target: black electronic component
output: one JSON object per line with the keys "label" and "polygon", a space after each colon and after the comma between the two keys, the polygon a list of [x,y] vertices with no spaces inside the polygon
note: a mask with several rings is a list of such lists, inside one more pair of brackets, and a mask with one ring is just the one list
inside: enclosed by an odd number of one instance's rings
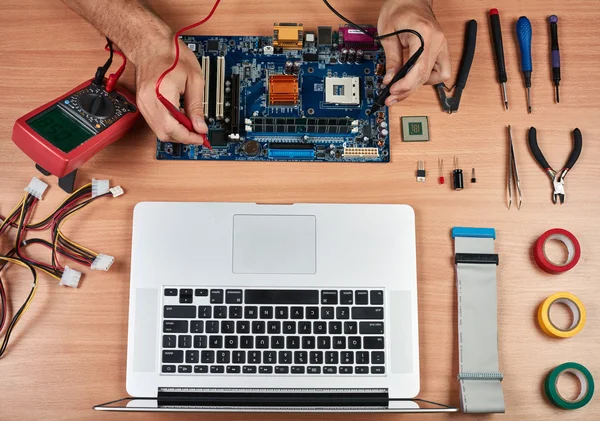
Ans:
{"label": "black electronic component", "polygon": [[369,125],[364,125],[363,128],[363,136],[365,137],[372,138],[373,134],[373,131],[371,126]]}
{"label": "black electronic component", "polygon": [[237,134],[239,133],[240,111],[240,77],[237,73],[232,75],[231,94],[231,115],[230,119],[231,125],[231,133]]}
{"label": "black electronic component", "polygon": [[215,119],[216,117],[217,88],[217,56],[210,56],[210,63],[209,72],[210,76],[209,97],[209,101],[208,114],[206,117],[210,119]]}
{"label": "black electronic component", "polygon": [[454,157],[453,183],[453,187],[455,191],[458,191],[463,190],[464,186],[463,171],[459,167],[459,162],[457,157]]}
{"label": "black electronic component", "polygon": [[274,150],[307,150],[314,149],[314,144],[310,143],[294,143],[271,142],[269,145],[269,149]]}
{"label": "black electronic component", "polygon": [[327,46],[331,47],[332,45],[332,27],[326,26],[319,26],[318,29],[318,34],[317,39],[319,47],[320,46]]}
{"label": "black electronic component", "polygon": [[219,47],[219,41],[217,40],[208,40],[207,43],[207,50],[213,52],[214,52],[218,51]]}
{"label": "black electronic component", "polygon": [[302,57],[304,62],[314,62],[318,61],[318,54],[314,53],[304,53]]}
{"label": "black electronic component", "polygon": [[345,48],[344,48],[340,50],[340,52],[339,59],[340,63],[346,63],[348,60],[349,50]]}
{"label": "black electronic component", "polygon": [[180,157],[182,152],[182,147],[183,145],[179,143],[172,143],[172,151],[173,151],[171,155],[175,157]]}
{"label": "black electronic component", "polygon": [[211,144],[213,148],[226,147],[227,145],[227,136],[224,130],[210,130],[208,134],[208,137]]}

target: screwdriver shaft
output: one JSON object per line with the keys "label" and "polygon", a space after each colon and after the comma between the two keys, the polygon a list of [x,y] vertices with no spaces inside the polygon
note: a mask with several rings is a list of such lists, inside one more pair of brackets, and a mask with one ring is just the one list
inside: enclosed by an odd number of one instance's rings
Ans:
{"label": "screwdriver shaft", "polygon": [[528,113],[532,113],[531,98],[531,87],[527,87],[527,97]]}
{"label": "screwdriver shaft", "polygon": [[503,93],[503,97],[505,105],[506,110],[510,109],[509,108],[508,100],[507,96],[507,92],[506,83],[504,82],[502,83]]}

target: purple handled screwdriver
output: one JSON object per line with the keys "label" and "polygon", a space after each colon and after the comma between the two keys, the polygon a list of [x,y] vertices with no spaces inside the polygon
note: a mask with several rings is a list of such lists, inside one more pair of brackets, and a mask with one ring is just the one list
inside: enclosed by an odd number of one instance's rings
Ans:
{"label": "purple handled screwdriver", "polygon": [[560,102],[559,91],[559,84],[561,79],[560,70],[560,57],[558,41],[558,30],[557,26],[558,18],[556,15],[551,15],[549,19],[551,35],[551,62],[552,66],[553,80],[555,85],[556,93],[556,102],[559,103]]}

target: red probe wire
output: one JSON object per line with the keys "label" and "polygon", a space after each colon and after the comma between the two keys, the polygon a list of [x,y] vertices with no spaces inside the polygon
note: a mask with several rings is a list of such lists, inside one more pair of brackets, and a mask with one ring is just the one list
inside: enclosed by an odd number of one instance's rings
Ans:
{"label": "red probe wire", "polygon": [[[182,34],[203,24],[211,18],[215,12],[221,0],[216,0],[210,12],[203,20],[183,28],[176,32],[174,36],[174,40],[176,52],[175,59],[172,65],[161,75],[157,81],[155,90],[158,99],[162,103],[178,122],[191,132],[195,132],[192,123],[189,118],[180,111],[179,108],[174,105],[160,93],[160,86],[163,80],[178,64],[180,55],[179,38]],[[200,134],[203,138],[204,142],[203,145],[210,149],[212,149],[207,137],[205,134]]]}
{"label": "red probe wire", "polygon": [[[106,85],[106,92],[112,92],[125,69],[127,64],[127,59],[125,55],[119,51],[113,50],[113,53],[117,55],[122,58],[122,64],[120,68],[114,73],[109,76]],[[110,51],[108,44],[104,47],[106,51]]]}

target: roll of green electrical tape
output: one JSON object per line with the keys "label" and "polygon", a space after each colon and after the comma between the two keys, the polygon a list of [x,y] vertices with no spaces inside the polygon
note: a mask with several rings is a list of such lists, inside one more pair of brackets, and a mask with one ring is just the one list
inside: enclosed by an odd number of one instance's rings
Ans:
{"label": "roll of green electrical tape", "polygon": [[[545,383],[545,393],[550,402],[561,409],[577,409],[582,407],[589,403],[594,393],[594,381],[590,372],[583,365],[573,362],[568,362],[558,366],[551,371],[546,378]],[[570,373],[576,376],[580,383],[580,392],[574,400],[565,399],[560,393],[557,388],[558,379],[562,374]]]}

